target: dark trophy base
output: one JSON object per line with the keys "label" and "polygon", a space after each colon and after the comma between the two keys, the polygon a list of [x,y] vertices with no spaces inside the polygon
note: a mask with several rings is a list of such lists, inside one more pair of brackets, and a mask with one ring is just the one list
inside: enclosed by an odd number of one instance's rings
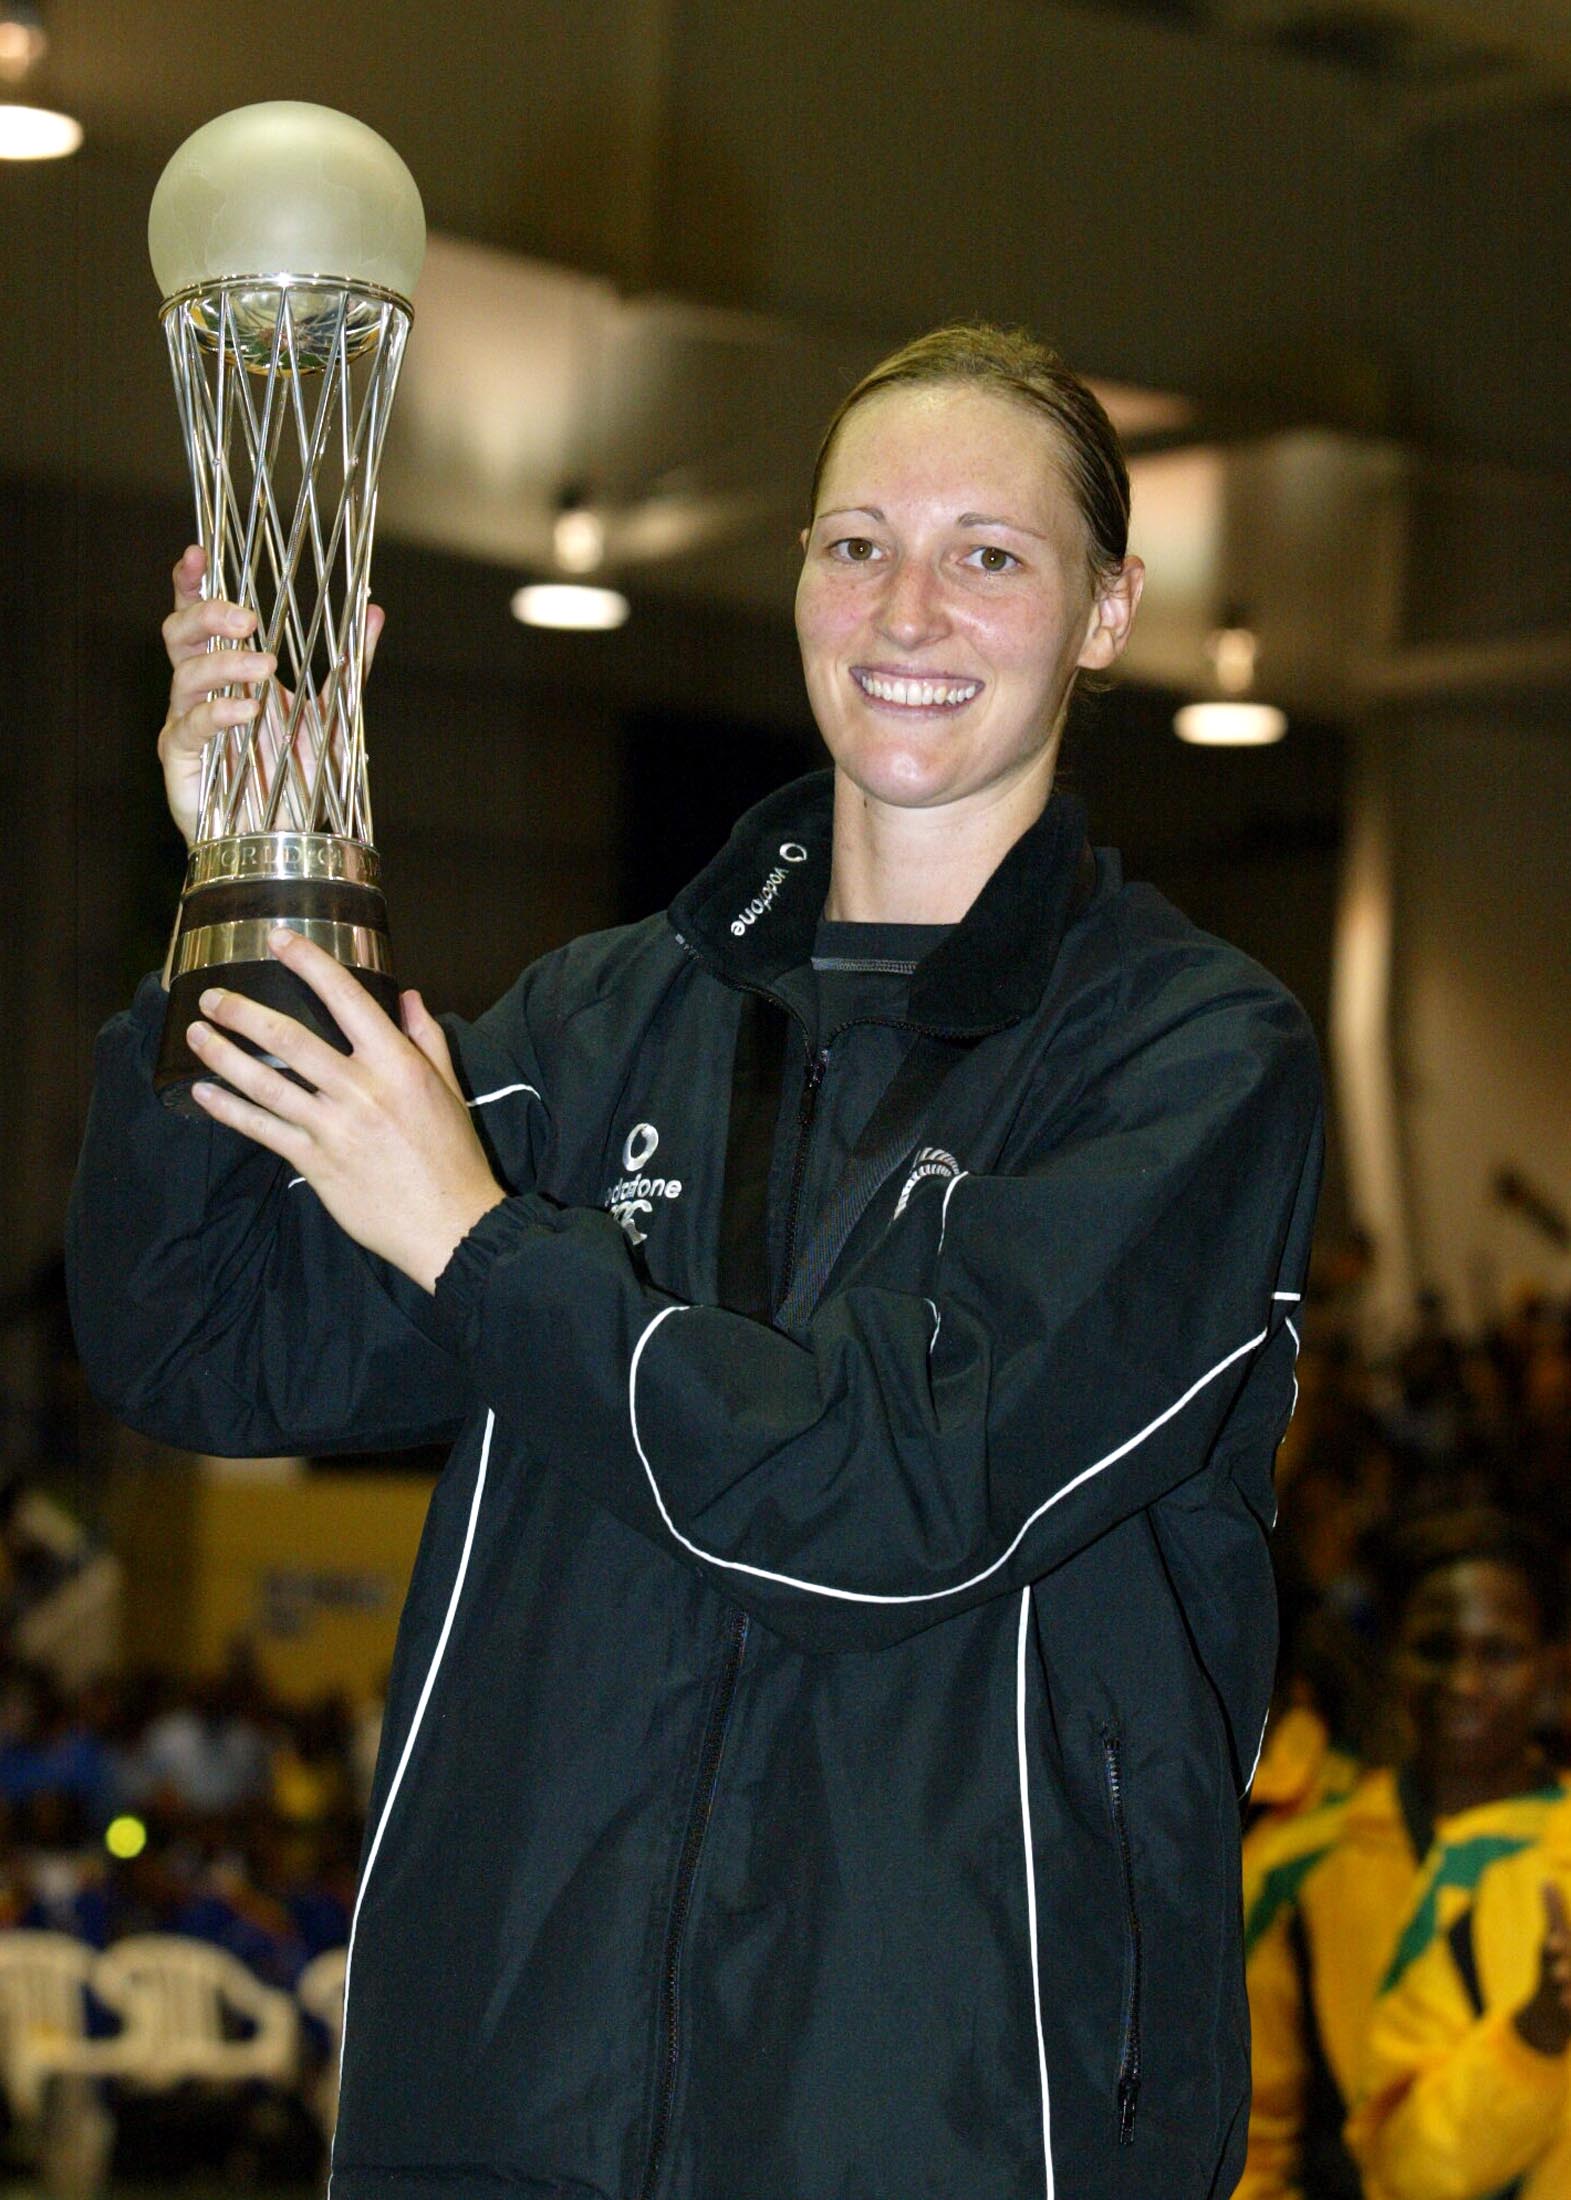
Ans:
{"label": "dark trophy base", "polygon": [[[398,989],[392,970],[376,852],[367,845],[324,834],[274,833],[201,842],[192,850],[170,962],[169,996],[153,1085],[167,1108],[198,1120],[203,1114],[190,1095],[193,1082],[210,1075],[186,1043],[189,1025],[200,1017],[200,995],[212,985],[233,990],[296,1019],[342,1054],[351,1046],[315,992],[266,950],[267,932],[281,923],[315,940],[357,979],[395,1022],[399,1021]],[[262,1051],[237,1037],[236,1043],[259,1056]],[[285,1069],[296,1084],[307,1082]]]}
{"label": "dark trophy base", "polygon": [[[191,1022],[200,1019],[199,995],[214,984],[240,993],[291,1016],[342,1053],[349,1053],[351,1046],[316,994],[282,963],[272,960],[232,964],[184,973],[172,982],[154,1076],[154,1087],[166,1107],[186,1117],[208,1120],[191,1095],[192,1084],[199,1078],[211,1079],[211,1073],[191,1052],[184,1036]],[[356,969],[350,973],[361,982],[395,1023],[400,1022],[399,989],[391,975]],[[261,1052],[240,1036],[230,1035],[246,1052]],[[306,1083],[288,1069],[283,1071],[297,1083]]]}

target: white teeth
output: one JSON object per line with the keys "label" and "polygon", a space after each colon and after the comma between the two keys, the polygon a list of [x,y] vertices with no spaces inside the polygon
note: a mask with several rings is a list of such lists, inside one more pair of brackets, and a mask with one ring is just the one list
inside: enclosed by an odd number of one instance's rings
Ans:
{"label": "white teeth", "polygon": [[956,706],[968,701],[979,691],[980,682],[954,684],[922,680],[892,679],[859,671],[854,675],[861,688],[873,699],[908,707]]}

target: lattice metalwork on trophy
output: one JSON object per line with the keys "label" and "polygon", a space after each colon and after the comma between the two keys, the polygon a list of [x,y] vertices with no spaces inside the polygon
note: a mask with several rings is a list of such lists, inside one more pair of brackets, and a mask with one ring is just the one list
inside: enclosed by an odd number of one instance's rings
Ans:
{"label": "lattice metalwork on trophy", "polygon": [[277,655],[277,675],[254,689],[236,683],[221,692],[258,695],[263,706],[253,722],[215,735],[204,757],[198,841],[270,832],[326,833],[369,844],[373,838],[363,721],[366,620],[378,473],[384,436],[410,319],[405,301],[387,292],[316,278],[242,279],[202,287],[167,302],[164,320],[196,497],[198,536],[208,558],[206,590],[258,612],[257,646]]}

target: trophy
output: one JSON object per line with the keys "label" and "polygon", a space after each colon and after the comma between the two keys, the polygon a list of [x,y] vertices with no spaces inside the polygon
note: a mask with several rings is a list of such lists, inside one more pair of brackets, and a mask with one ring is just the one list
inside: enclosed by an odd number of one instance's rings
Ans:
{"label": "trophy", "polygon": [[241,646],[275,653],[276,675],[251,687],[213,674],[216,693],[256,696],[261,708],[248,723],[215,733],[202,754],[200,809],[165,974],[169,998],[154,1083],[167,1105],[194,1115],[190,1084],[205,1072],[185,1041],[202,989],[215,983],[286,1011],[345,1052],[349,1045],[315,994],[267,952],[267,933],[281,924],[316,941],[350,969],[396,1020],[398,1000],[370,808],[363,716],[367,608],[379,462],[426,239],[420,195],[399,155],[363,123],[319,105],[279,101],[245,107],[212,120],[182,144],[165,169],[150,204],[149,237],[207,567],[203,590],[256,611],[258,627],[244,643],[212,642],[214,656]]}

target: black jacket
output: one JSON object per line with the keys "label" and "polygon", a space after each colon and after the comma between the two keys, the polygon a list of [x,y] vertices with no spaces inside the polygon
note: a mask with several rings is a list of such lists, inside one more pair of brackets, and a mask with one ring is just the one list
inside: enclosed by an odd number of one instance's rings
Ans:
{"label": "black jacket", "polygon": [[579,941],[532,967],[494,1011],[452,1039],[508,1199],[475,1226],[430,1298],[346,1241],[303,1185],[229,1133],[167,1116],[149,1090],[158,987],[106,1030],[71,1227],[77,1333],[97,1391],[131,1423],[186,1446],[260,1454],[457,1438],[434,1498],[401,1629],[354,1935],[334,2190],[340,2200],[512,2191],[590,2200],[1204,2200],[1230,2192],[1242,2159],[1248,2080],[1238,1887],[1238,1801],[1257,1756],[1274,1655],[1271,1461],[1292,1405],[1296,1314],[1319,1166],[1318,1068],[1303,1014],[1273,980],[1100,857],[1087,879],[1079,809],[1059,796],[912,980],[909,1023],[954,1041],[954,1061],[821,1290],[778,1327],[760,1299],[761,1153],[779,1075],[800,1076],[803,1050],[770,995],[808,953],[828,877],[829,787],[823,776],[771,797],[665,917]]}

